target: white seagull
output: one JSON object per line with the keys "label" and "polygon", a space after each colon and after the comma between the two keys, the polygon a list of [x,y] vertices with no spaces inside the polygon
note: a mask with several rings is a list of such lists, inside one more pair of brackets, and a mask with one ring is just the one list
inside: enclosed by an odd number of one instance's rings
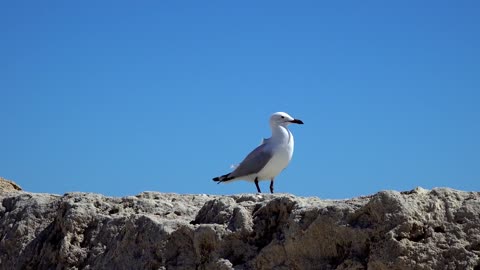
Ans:
{"label": "white seagull", "polygon": [[270,118],[270,125],[272,132],[272,137],[263,140],[262,144],[249,153],[245,159],[239,165],[239,166],[230,173],[217,177],[212,179],[218,183],[232,181],[241,179],[254,182],[259,193],[262,193],[257,181],[266,180],[271,180],[270,187],[271,194],[274,190],[274,179],[279,173],[287,167],[292,157],[294,149],[294,138],[287,126],[292,123],[299,124],[304,124],[301,120],[295,119],[284,112],[276,112]]}

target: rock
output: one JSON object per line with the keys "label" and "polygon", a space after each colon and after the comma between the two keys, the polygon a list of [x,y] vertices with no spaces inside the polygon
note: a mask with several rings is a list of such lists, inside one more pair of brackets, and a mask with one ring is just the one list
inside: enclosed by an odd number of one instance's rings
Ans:
{"label": "rock", "polygon": [[0,177],[0,193],[7,192],[16,191],[20,191],[22,190],[21,187],[12,181],[8,180],[4,178]]}
{"label": "rock", "polygon": [[444,188],[429,190],[418,188],[407,192],[383,191],[374,195],[346,200],[323,200],[283,194],[248,194],[229,196],[185,195],[145,192],[135,196],[115,198],[89,193],[69,193],[62,196],[18,191],[0,193],[0,269],[264,269],[431,269],[480,269],[480,192],[465,192]]}

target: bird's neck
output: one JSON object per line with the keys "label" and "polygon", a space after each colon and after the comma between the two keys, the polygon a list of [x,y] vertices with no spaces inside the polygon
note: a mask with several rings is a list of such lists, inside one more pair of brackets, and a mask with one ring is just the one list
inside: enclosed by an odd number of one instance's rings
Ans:
{"label": "bird's neck", "polygon": [[287,144],[293,141],[293,137],[291,133],[286,126],[276,125],[271,125],[272,135],[271,139],[275,141],[285,143]]}

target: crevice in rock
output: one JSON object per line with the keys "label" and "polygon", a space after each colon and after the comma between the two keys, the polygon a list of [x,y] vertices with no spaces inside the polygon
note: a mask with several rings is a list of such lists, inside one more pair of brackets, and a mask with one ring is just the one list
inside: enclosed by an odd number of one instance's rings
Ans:
{"label": "crevice in rock", "polygon": [[280,241],[284,238],[282,230],[282,225],[286,224],[289,217],[295,204],[295,202],[287,198],[283,198],[279,199],[275,199],[270,202],[256,211],[253,216],[254,228],[255,235],[254,240],[255,246],[261,249],[267,245],[273,240],[276,239]]}

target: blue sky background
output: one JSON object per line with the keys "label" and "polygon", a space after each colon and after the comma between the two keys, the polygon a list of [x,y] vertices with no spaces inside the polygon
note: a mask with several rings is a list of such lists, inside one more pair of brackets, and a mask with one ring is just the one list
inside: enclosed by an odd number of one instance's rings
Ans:
{"label": "blue sky background", "polygon": [[[217,186],[210,178],[227,172],[265,137],[270,137],[268,118],[272,112],[285,111],[305,122],[304,126],[291,126],[296,140],[294,157],[289,167],[277,178],[275,191],[326,198],[343,198],[374,193],[386,189],[407,190],[420,186],[427,188],[446,186],[458,189],[478,191],[480,187],[480,3],[476,1],[138,1],[1,1],[0,7],[0,176],[17,181],[26,191],[61,193],[72,191],[96,192],[114,196],[132,195],[147,190],[166,192],[224,194],[255,192],[255,186],[247,181]],[[268,182],[261,182],[262,190],[268,191]]]}

